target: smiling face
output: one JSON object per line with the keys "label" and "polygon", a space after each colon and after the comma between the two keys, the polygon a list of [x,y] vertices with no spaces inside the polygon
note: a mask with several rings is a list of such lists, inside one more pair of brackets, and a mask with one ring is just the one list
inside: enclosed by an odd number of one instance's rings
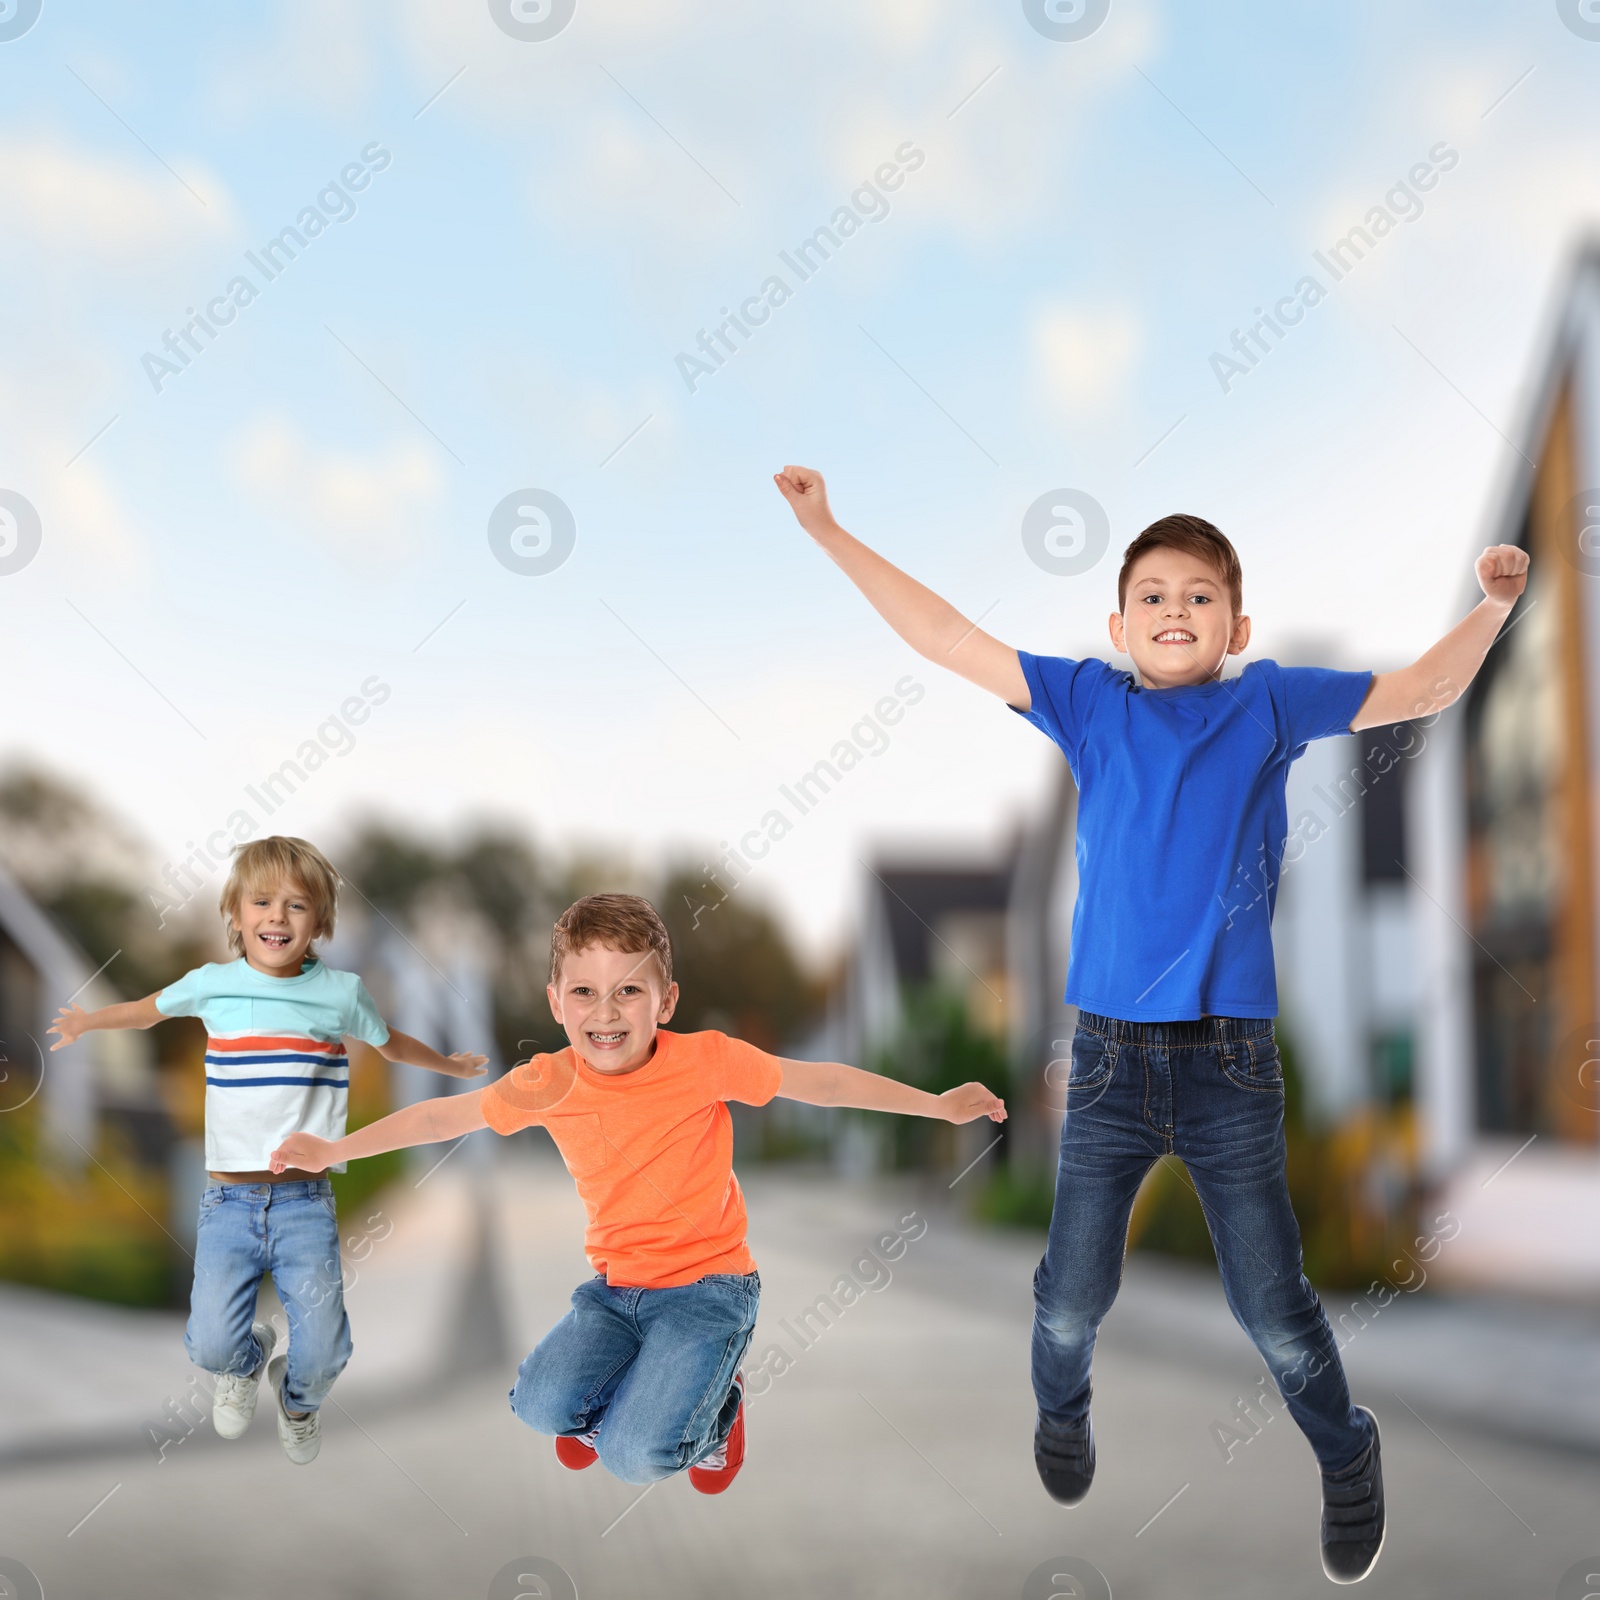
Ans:
{"label": "smiling face", "polygon": [[232,924],[239,934],[245,959],[254,969],[275,977],[299,976],[311,943],[320,931],[319,919],[311,898],[300,884],[286,878],[270,886],[259,885],[243,892],[233,914]]}
{"label": "smiling face", "polygon": [[664,986],[659,960],[649,951],[621,951],[597,944],[565,954],[556,981],[546,988],[553,1017],[562,1025],[573,1048],[596,1071],[614,1075],[632,1071],[648,1062],[653,1052],[657,1027],[671,1019],[679,995],[677,984]]}
{"label": "smiling face", "polygon": [[1248,616],[1233,617],[1229,592],[1220,572],[1199,556],[1165,546],[1141,556],[1129,571],[1124,612],[1109,617],[1111,639],[1117,651],[1131,655],[1145,688],[1160,689],[1200,684],[1220,678],[1227,656],[1243,651],[1251,635]]}

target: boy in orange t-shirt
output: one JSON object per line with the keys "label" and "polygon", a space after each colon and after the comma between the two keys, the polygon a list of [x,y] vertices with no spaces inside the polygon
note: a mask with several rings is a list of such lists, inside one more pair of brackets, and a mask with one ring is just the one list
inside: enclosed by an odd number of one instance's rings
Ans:
{"label": "boy in orange t-shirt", "polygon": [[570,1048],[530,1059],[484,1090],[414,1104],[337,1141],[295,1133],[273,1154],[272,1165],[319,1171],[334,1163],[463,1135],[487,1126],[504,1135],[532,1125],[546,1126],[574,1178],[588,1216],[585,1248],[597,1275],[574,1291],[570,1310],[521,1364],[510,1401],[518,1418],[555,1437],[557,1458],[576,1470],[600,1460],[623,1481],[648,1484],[687,1468],[695,1489],[718,1494],[733,1480],[745,1455],[741,1361],[755,1326],[760,1281],[746,1244],[746,1206],[732,1167],[731,1099],[760,1106],[774,1098],[929,1116],[957,1123],[1006,1117],[1003,1102],[979,1082],[936,1095],[847,1065],[784,1060],[714,1031],[680,1035],[662,1030],[677,1004],[669,936],[653,906],[635,895],[597,894],[575,902],[554,925],[548,998]]}

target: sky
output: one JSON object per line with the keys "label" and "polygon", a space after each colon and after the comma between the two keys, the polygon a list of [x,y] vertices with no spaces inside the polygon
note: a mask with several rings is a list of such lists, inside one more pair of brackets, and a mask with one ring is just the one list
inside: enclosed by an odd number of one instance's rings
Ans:
{"label": "sky", "polygon": [[[1061,757],[1037,730],[901,645],[797,526],[771,480],[790,461],[822,470],[840,521],[1009,642],[1042,654],[1105,654],[1119,550],[1151,519],[1181,509],[1217,522],[1241,550],[1256,653],[1383,669],[1415,657],[1465,609],[1570,257],[1600,216],[1600,49],[1574,3],[1282,6],[825,0],[799,11],[735,4],[306,2],[239,8],[14,2],[0,19],[0,669],[8,689],[0,757],[44,762],[127,816],[160,864],[251,815],[257,827],[328,839],[369,811],[435,830],[512,819],[554,849],[603,848],[647,867],[749,837],[797,778],[849,740],[861,756],[752,870],[747,891],[778,907],[813,953],[846,940],[870,859],[991,852],[1044,803]],[[1023,524],[1065,490],[1103,509],[1109,550],[1090,566],[1030,556]],[[270,812],[250,794],[311,741],[323,758]],[[1371,244],[1335,274],[1327,252],[1360,224]],[[1082,13],[1083,37],[1048,38],[1049,19]],[[1283,321],[1251,348],[1258,307]]]}

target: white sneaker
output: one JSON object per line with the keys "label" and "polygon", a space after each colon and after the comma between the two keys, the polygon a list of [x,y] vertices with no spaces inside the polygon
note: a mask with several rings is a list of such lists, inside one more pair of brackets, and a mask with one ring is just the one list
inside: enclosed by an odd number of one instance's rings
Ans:
{"label": "white sneaker", "polygon": [[313,1411],[299,1417],[291,1416],[284,1402],[283,1385],[287,1362],[286,1356],[278,1356],[268,1363],[267,1372],[277,1403],[277,1427],[281,1445],[289,1459],[296,1464],[308,1464],[317,1456],[320,1446],[320,1412]]}
{"label": "white sneaker", "polygon": [[217,1375],[213,1393],[213,1424],[218,1436],[235,1440],[247,1430],[257,1407],[261,1379],[277,1339],[276,1330],[268,1323],[258,1321],[253,1324],[252,1331],[261,1347],[263,1361],[254,1374],[243,1376],[231,1374]]}

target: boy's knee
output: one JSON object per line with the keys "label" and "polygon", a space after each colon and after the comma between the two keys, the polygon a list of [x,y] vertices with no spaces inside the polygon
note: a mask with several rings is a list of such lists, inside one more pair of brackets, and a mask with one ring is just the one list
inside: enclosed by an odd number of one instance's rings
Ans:
{"label": "boy's knee", "polygon": [[1063,1345],[1077,1345],[1094,1338],[1100,1320],[1099,1316],[1086,1314],[1072,1308],[1040,1304],[1035,1308],[1035,1329],[1053,1343]]}
{"label": "boy's knee", "polygon": [[1302,1277],[1284,1279],[1251,1285],[1242,1292],[1236,1290],[1232,1298],[1232,1304],[1237,1320],[1258,1346],[1266,1345],[1291,1347],[1301,1342],[1325,1321],[1319,1302]]}
{"label": "boy's knee", "polygon": [[667,1478],[680,1470],[679,1452],[676,1447],[615,1434],[609,1442],[603,1426],[596,1442],[601,1462],[614,1477],[632,1484],[645,1485]]}
{"label": "boy's knee", "polygon": [[511,1411],[519,1420],[537,1432],[552,1436],[572,1431],[580,1425],[570,1396],[561,1394],[554,1386],[542,1381],[540,1373],[525,1361],[509,1394]]}
{"label": "boy's knee", "polygon": [[510,1408],[517,1419],[539,1433],[553,1436],[563,1431],[555,1408],[548,1403],[548,1397],[537,1391],[519,1382],[509,1391]]}
{"label": "boy's knee", "polygon": [[1035,1280],[1035,1325],[1046,1336],[1058,1343],[1074,1343],[1093,1337],[1110,1306],[1110,1297],[1089,1295],[1070,1285],[1062,1286],[1038,1274]]}

